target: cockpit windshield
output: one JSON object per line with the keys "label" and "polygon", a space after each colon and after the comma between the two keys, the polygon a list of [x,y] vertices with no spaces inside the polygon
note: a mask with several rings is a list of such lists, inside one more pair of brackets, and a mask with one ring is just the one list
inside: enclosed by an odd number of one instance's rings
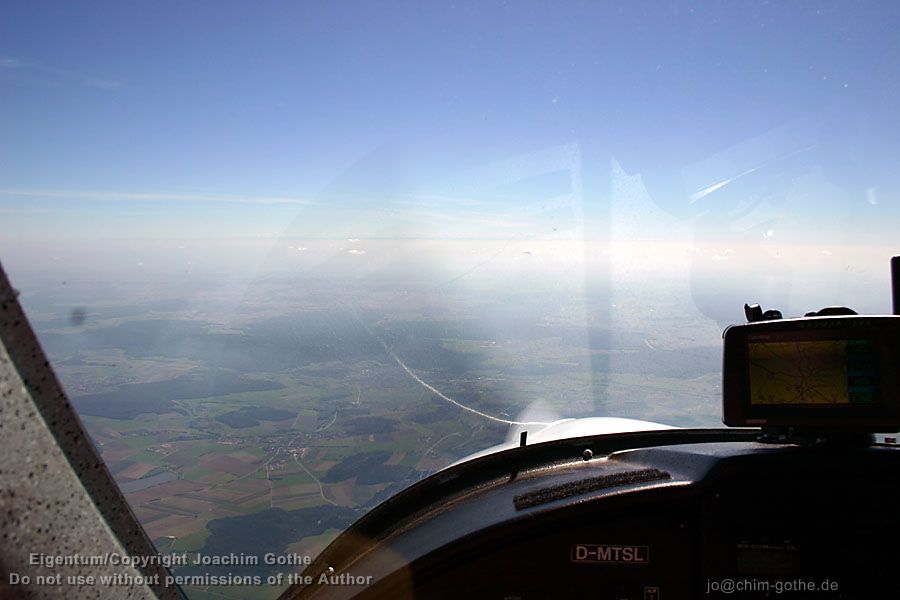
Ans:
{"label": "cockpit windshield", "polygon": [[[314,556],[336,535],[384,499],[457,460],[567,417],[621,417],[680,427],[720,426],[722,328],[742,320],[745,301],[794,315],[838,303],[864,313],[890,313],[886,257],[900,252],[900,111],[900,3],[641,2],[594,3],[57,3],[10,2],[0,8],[0,258],[65,390],[137,516],[160,552]],[[185,586],[188,597],[274,597],[282,587]],[[262,565],[241,567],[252,573],[287,567]]]}

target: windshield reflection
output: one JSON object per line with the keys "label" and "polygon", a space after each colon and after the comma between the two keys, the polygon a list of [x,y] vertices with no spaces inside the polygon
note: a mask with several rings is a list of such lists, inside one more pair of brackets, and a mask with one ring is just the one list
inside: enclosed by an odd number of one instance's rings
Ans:
{"label": "windshield reflection", "polygon": [[[315,555],[349,524],[388,497],[448,465],[565,418],[620,417],[685,428],[720,425],[721,328],[742,319],[747,301],[794,316],[835,303],[866,313],[889,313],[885,257],[897,253],[898,144],[896,6],[880,3],[774,6],[767,3],[706,6],[630,2],[589,5],[403,7],[399,5],[259,6],[250,11],[180,6],[177,20],[146,7],[88,10],[76,20],[67,7],[41,14],[26,6],[7,7],[0,82],[6,91],[0,191],[0,255],[45,349],[100,452],[159,551]],[[240,598],[248,590],[220,585],[216,594]],[[71,23],[91,21],[98,28],[73,31]]]}

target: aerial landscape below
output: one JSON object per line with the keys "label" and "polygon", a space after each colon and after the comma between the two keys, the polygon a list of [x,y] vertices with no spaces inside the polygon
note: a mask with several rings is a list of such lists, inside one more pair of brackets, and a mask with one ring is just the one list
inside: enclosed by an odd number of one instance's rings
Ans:
{"label": "aerial landscape below", "polygon": [[[22,298],[43,346],[105,462],[160,553],[315,556],[336,535],[384,499],[462,457],[501,442],[525,410],[546,419],[603,415],[642,418],[680,426],[717,426],[719,347],[685,338],[674,345],[653,332],[653,327],[671,328],[664,318],[635,321],[618,314],[618,327],[567,319],[565,300],[510,291],[480,290],[477,306],[450,288],[389,290],[370,282],[311,280],[300,286],[263,278],[235,303],[172,297],[160,290],[137,302],[126,287],[98,302],[83,303],[77,282],[32,289]],[[175,573],[264,575],[299,570],[295,565],[175,566]],[[279,591],[273,587],[215,586],[219,596],[271,598]],[[326,301],[341,296],[366,299],[352,305]],[[597,313],[610,310],[607,298],[597,292]],[[202,597],[209,587],[185,588],[190,596]]]}

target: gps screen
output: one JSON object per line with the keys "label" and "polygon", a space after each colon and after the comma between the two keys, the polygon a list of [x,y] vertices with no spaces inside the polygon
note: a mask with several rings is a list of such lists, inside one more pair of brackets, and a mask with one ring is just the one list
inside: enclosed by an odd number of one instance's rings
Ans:
{"label": "gps screen", "polygon": [[841,340],[792,341],[780,342],[749,342],[748,349],[750,401],[751,405],[861,405],[873,404],[877,399],[877,381],[873,343],[870,339],[846,339]]}

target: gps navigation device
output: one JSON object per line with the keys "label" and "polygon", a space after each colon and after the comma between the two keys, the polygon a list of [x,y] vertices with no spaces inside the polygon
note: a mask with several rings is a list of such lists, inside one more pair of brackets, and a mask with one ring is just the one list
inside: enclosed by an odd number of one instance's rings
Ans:
{"label": "gps navigation device", "polygon": [[839,316],[835,317],[811,317],[757,322],[729,327],[724,331],[723,376],[723,422],[729,426],[786,427],[824,431],[894,432],[900,429],[900,378],[897,371],[900,358],[900,316]]}

